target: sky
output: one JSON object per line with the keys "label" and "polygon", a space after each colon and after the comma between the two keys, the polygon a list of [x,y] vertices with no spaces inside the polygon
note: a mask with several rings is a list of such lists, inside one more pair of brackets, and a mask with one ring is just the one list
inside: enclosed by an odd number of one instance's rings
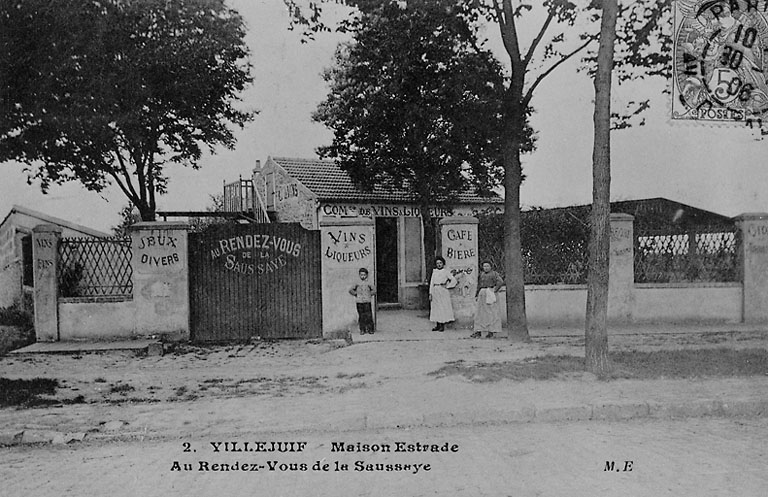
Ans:
{"label": "sky", "polygon": [[[268,156],[314,158],[316,147],[328,144],[333,136],[322,124],[312,122],[311,114],[329,91],[320,73],[331,64],[337,43],[345,39],[342,34],[322,34],[313,41],[302,44],[299,31],[290,31],[288,15],[282,0],[232,0],[230,4],[242,13],[248,27],[247,42],[251,50],[254,83],[243,95],[242,107],[259,112],[254,121],[235,134],[239,138],[234,150],[219,149],[217,154],[203,157],[200,171],[169,165],[169,193],[158,199],[158,210],[206,210],[210,194],[221,194],[223,182],[249,177],[257,159],[264,163]],[[614,89],[614,99],[617,103],[635,98],[651,98],[651,109],[645,113],[646,125],[612,133],[612,201],[662,197],[729,216],[747,212],[768,212],[768,140],[758,141],[755,132],[736,124],[720,126],[670,122],[670,101],[663,81],[650,81]],[[536,111],[531,121],[538,134],[537,151],[523,157],[525,180],[520,191],[523,207],[555,207],[591,203],[592,106],[594,91],[589,76],[576,71],[576,63],[565,64],[542,83],[532,102]],[[76,183],[52,187],[43,195],[36,184],[28,185],[20,163],[0,163],[0,220],[15,204],[108,232],[119,220],[118,213],[128,201],[116,187],[100,193],[89,192]],[[505,60],[496,31],[490,27],[484,32],[501,61]]]}

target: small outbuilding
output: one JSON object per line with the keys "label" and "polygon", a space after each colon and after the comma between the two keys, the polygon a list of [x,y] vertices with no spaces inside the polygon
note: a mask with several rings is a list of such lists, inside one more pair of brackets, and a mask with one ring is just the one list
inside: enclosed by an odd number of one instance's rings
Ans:
{"label": "small outbuilding", "polygon": [[58,218],[20,206],[14,205],[0,224],[0,307],[7,307],[17,302],[31,310],[31,295],[34,284],[32,249],[32,231],[35,226],[45,224],[58,226],[62,231],[62,236],[72,238],[102,238],[111,236],[106,233]]}

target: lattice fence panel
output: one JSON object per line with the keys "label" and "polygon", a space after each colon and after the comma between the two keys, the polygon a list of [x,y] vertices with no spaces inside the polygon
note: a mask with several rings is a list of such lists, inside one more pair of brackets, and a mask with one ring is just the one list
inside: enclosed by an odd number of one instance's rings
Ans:
{"label": "lattice fence panel", "polygon": [[733,282],[740,281],[738,250],[740,242],[737,229],[732,226],[702,228],[684,233],[672,233],[656,230],[643,230],[636,232],[635,245],[635,260],[634,267],[636,283],[712,282]]}
{"label": "lattice fence panel", "polygon": [[59,247],[59,268],[58,277],[60,297],[70,297],[131,296],[133,291],[131,259],[132,255],[130,239],[100,239],[70,238],[61,240]]}

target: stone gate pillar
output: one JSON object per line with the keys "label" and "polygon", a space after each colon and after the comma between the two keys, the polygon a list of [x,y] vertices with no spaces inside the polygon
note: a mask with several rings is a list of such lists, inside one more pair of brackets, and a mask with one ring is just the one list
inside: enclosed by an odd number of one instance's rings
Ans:
{"label": "stone gate pillar", "polygon": [[58,311],[58,281],[57,277],[58,259],[58,247],[62,232],[60,227],[53,225],[39,225],[33,228],[33,253],[34,303],[34,316],[36,341],[54,341],[59,340]]}
{"label": "stone gate pillar", "polygon": [[442,256],[458,281],[457,287],[450,290],[453,308],[456,321],[459,326],[464,326],[472,323],[475,310],[475,295],[477,287],[478,275],[478,218],[457,216],[441,219],[439,223],[440,231]]}
{"label": "stone gate pillar", "polygon": [[133,281],[133,298],[136,308],[135,334],[144,335],[161,335],[171,340],[188,340],[190,336],[189,327],[188,228],[186,224],[167,222],[140,222],[131,226]]}
{"label": "stone gate pillar", "polygon": [[768,323],[768,213],[746,213],[738,216],[737,220],[741,235],[741,251],[743,294],[743,323]]}
{"label": "stone gate pillar", "polygon": [[610,218],[611,233],[610,238],[609,287],[608,320],[614,322],[630,322],[633,318],[634,296],[634,235],[633,226],[634,216],[620,213],[611,213]]}
{"label": "stone gate pillar", "polygon": [[[355,298],[349,294],[349,287],[359,280],[359,269],[365,267],[369,272],[369,281],[376,287],[375,248],[375,230],[373,218],[326,218],[320,220],[321,244],[323,337],[345,336],[347,332],[358,332],[356,303]],[[374,298],[374,319],[376,308]]]}

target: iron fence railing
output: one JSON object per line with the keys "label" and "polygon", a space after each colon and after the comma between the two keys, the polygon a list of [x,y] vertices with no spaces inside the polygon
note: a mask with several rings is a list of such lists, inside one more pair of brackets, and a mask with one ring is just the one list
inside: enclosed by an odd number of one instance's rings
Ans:
{"label": "iron fence railing", "polygon": [[[741,280],[740,261],[740,234],[735,224],[719,224],[685,229],[676,228],[654,229],[635,225],[634,262],[635,283],[724,282],[737,282]],[[585,284],[587,279],[589,223],[587,218],[556,210],[549,210],[523,212],[521,227],[521,250],[523,259],[525,284]],[[502,216],[480,216],[478,246],[480,259],[490,261],[501,274],[504,269],[504,246]]]}
{"label": "iron fence railing", "polygon": [[131,257],[132,259],[131,239],[66,238],[61,240],[58,250],[59,258],[58,281],[60,297],[124,297],[131,296],[133,292]]}
{"label": "iron fence railing", "polygon": [[740,239],[738,229],[732,225],[699,227],[694,230],[671,232],[667,230],[640,229],[635,232],[634,262],[635,283],[712,282],[733,282],[740,281],[739,261],[739,249]]}

